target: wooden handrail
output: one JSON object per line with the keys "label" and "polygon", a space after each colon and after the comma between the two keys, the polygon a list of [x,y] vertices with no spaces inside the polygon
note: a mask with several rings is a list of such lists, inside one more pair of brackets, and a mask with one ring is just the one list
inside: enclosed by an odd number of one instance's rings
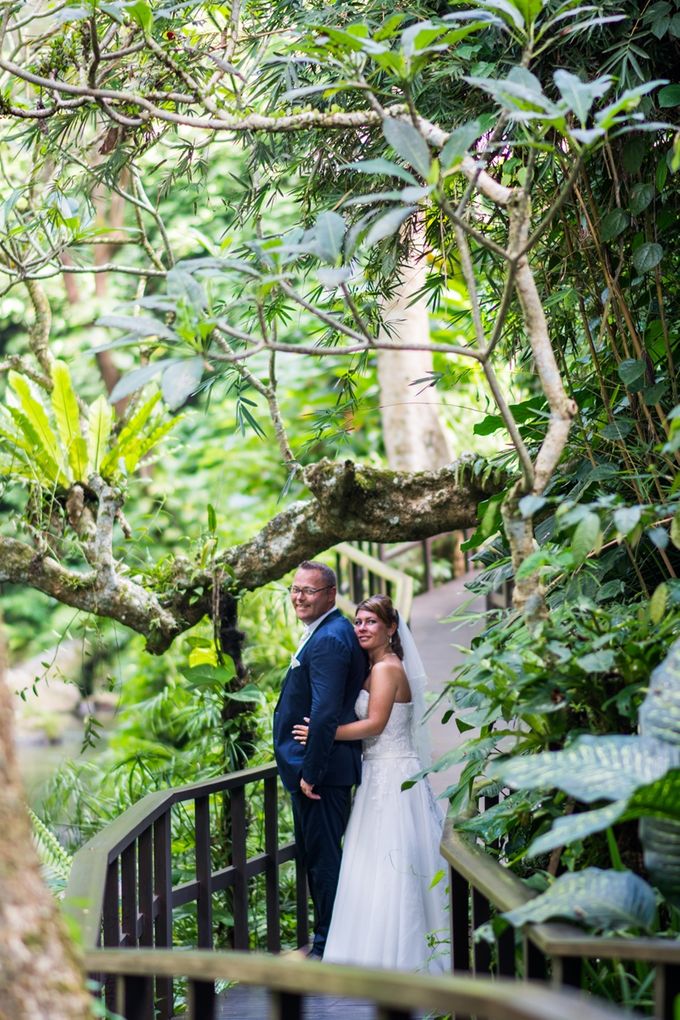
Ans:
{"label": "wooden handrail", "polygon": [[372,1001],[386,1009],[408,1017],[412,1010],[425,1010],[442,1015],[453,1013],[493,1020],[574,1020],[621,1020],[632,1015],[572,991],[557,992],[545,986],[459,976],[439,977],[319,963],[255,953],[148,950],[99,950],[85,955],[87,969],[105,974],[138,976],[185,977],[194,982],[212,983],[218,980],[237,981],[245,985],[265,987],[274,992],[303,996],[320,995]]}
{"label": "wooden handrail", "polygon": [[[680,964],[680,940],[647,937],[639,938],[607,937],[589,935],[579,928],[567,923],[527,924],[524,929],[527,936],[546,956],[636,960],[651,963],[667,963]],[[509,870],[495,860],[474,842],[474,838],[455,829],[455,820],[447,820],[441,845],[441,851],[443,858],[501,913],[520,907],[537,895]]]}
{"label": "wooden handrail", "polygon": [[[404,572],[393,567],[348,543],[342,543],[334,547],[334,552],[344,561],[355,565],[363,569],[368,573],[392,586],[391,598],[395,607],[404,620],[409,620],[413,600],[414,582],[412,577]],[[337,604],[346,614],[353,616],[357,604],[344,592],[338,591]]]}

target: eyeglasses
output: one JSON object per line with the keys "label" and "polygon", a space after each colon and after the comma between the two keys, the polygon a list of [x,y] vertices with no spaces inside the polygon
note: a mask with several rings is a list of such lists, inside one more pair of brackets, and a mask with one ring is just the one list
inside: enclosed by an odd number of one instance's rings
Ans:
{"label": "eyeglasses", "polygon": [[316,588],[308,586],[300,587],[296,585],[291,585],[288,589],[291,595],[295,596],[301,594],[310,597],[321,591],[335,587],[334,585],[328,585]]}

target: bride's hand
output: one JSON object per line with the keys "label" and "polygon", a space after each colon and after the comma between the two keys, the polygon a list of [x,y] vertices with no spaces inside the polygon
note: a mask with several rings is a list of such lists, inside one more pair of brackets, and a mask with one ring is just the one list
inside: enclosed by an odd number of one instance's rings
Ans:
{"label": "bride's hand", "polygon": [[309,727],[309,717],[304,717],[304,724],[297,724],[293,727],[292,732],[295,740],[302,744],[303,746],[306,745]]}

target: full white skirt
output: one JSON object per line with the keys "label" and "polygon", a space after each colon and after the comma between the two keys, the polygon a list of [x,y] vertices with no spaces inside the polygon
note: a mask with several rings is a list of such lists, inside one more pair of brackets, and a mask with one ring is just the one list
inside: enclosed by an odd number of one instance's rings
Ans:
{"label": "full white skirt", "polygon": [[[436,973],[445,971],[449,945],[436,945],[443,938],[448,938],[445,864],[439,853],[442,819],[429,785],[422,781],[403,792],[400,785],[420,768],[416,757],[364,758],[361,784],[358,789],[344,841],[342,864],[331,924],[324,954],[324,961]],[[433,879],[439,874],[441,879],[433,886]]]}

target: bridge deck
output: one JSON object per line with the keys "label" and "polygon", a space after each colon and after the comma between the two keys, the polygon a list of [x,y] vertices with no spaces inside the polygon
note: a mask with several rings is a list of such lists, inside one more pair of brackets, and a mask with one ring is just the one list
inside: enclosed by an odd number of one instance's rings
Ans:
{"label": "bridge deck", "polygon": [[[270,1013],[267,990],[243,985],[237,985],[219,995],[218,1006],[215,1020],[266,1020]],[[353,1020],[372,1020],[375,1016],[375,1005],[365,1001],[340,999],[326,996],[314,996],[304,1001],[302,1012],[302,1020],[342,1020],[347,1017]],[[310,961],[310,967],[315,966]]]}
{"label": "bridge deck", "polygon": [[[481,629],[481,620],[468,621],[463,614],[484,612],[485,606],[483,597],[476,598],[463,586],[473,575],[467,574],[421,595],[414,600],[411,616],[411,628],[428,675],[430,692],[438,694],[451,676],[453,669],[462,662],[465,653],[455,646],[468,649],[473,638]],[[454,748],[471,734],[460,734],[452,720],[442,726],[442,716],[450,704],[444,698],[430,719],[430,728],[433,760]],[[430,781],[436,794],[442,794],[459,776],[464,765],[454,765],[444,771],[431,775]],[[456,609],[462,614],[455,622],[443,623]]]}
{"label": "bridge deck", "polygon": [[[215,1020],[266,1020],[270,1015],[270,1007],[266,990],[243,985],[237,985],[219,995]],[[302,1020],[375,1020],[377,1013],[375,1004],[364,1000],[351,1000],[318,995],[304,1000],[302,1011]],[[426,1020],[426,1016],[419,1012],[412,1014],[413,1020]]]}

